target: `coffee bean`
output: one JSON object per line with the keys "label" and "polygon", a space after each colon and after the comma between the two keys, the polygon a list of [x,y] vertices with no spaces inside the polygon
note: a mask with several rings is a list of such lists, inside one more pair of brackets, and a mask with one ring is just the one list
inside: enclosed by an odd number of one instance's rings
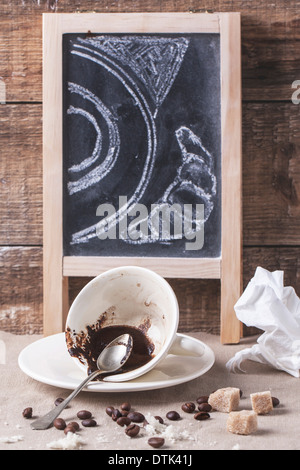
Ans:
{"label": "coffee bean", "polygon": [[112,406],[108,406],[106,409],[106,411],[107,415],[111,417],[112,415],[112,411],[113,413],[114,407]]}
{"label": "coffee bean", "polygon": [[274,397],[272,397],[272,401],[273,405],[274,408],[278,406],[279,406],[280,402],[278,398]]}
{"label": "coffee bean", "polygon": [[165,442],[166,441],[162,438],[158,437],[153,437],[148,439],[148,444],[154,448],[159,448],[163,446]]}
{"label": "coffee bean", "polygon": [[129,412],[131,408],[131,407],[130,403],[126,402],[122,404],[120,408],[121,408],[122,411],[126,411]]}
{"label": "coffee bean", "polygon": [[194,418],[197,420],[206,420],[210,418],[210,417],[209,413],[205,412],[200,412],[202,411],[198,412],[194,415]]}
{"label": "coffee bean", "polygon": [[30,407],[28,407],[24,409],[22,413],[24,418],[28,419],[32,418],[33,409]]}
{"label": "coffee bean", "polygon": [[212,406],[207,403],[203,403],[199,405],[198,406],[198,410],[204,412],[211,412],[212,410]]}
{"label": "coffee bean", "polygon": [[77,417],[80,419],[90,419],[92,417],[92,413],[90,411],[86,410],[81,410],[77,413]]}
{"label": "coffee bean", "polygon": [[112,412],[111,418],[112,416],[113,421],[118,421],[116,420],[122,416],[121,412],[117,409],[114,409]]}
{"label": "coffee bean", "polygon": [[74,421],[71,422],[67,425],[73,427],[77,432],[80,428],[80,427],[78,423]]}
{"label": "coffee bean", "polygon": [[125,432],[129,437],[136,437],[138,434],[140,430],[140,426],[133,423],[126,427]]}
{"label": "coffee bean", "polygon": [[53,423],[53,424],[56,429],[63,430],[66,428],[66,423],[64,419],[60,418],[56,418]]}
{"label": "coffee bean", "polygon": [[76,431],[75,427],[68,424],[65,428],[64,431],[65,434],[68,434],[68,432],[75,433],[76,433]]}
{"label": "coffee bean", "polygon": [[127,425],[131,424],[131,420],[128,417],[122,416],[118,418],[116,422],[117,422],[117,424],[123,427],[124,426],[129,426]]}
{"label": "coffee bean", "polygon": [[158,416],[154,416],[155,419],[159,421],[160,424],[163,424],[164,422],[165,421],[161,418],[163,417]]}
{"label": "coffee bean", "polygon": [[207,403],[208,403],[209,396],[202,396],[198,397],[196,401],[197,401],[198,404]]}
{"label": "coffee bean", "polygon": [[181,419],[180,418],[180,416],[178,412],[176,411],[169,411],[166,415],[166,416],[168,419],[173,421]]}
{"label": "coffee bean", "polygon": [[145,416],[142,413],[138,412],[129,412],[127,416],[132,422],[139,423],[143,422],[145,420]]}
{"label": "coffee bean", "polygon": [[187,413],[191,413],[195,411],[195,404],[191,402],[187,402],[185,403],[184,403],[181,407],[183,411]]}
{"label": "coffee bean", "polygon": [[88,418],[90,419],[85,419],[82,421],[82,425],[85,427],[93,427],[97,425],[96,421],[94,419]]}

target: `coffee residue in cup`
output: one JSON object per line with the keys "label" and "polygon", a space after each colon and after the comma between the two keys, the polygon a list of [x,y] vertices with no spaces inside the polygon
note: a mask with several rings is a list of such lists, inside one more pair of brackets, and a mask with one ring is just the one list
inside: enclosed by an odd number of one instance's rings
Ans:
{"label": "coffee residue in cup", "polygon": [[87,334],[71,335],[71,331],[67,328],[66,333],[68,351],[72,357],[77,357],[83,363],[88,364],[88,375],[97,369],[97,359],[99,355],[107,345],[117,337],[123,334],[130,334],[133,339],[133,347],[131,355],[127,361],[117,373],[129,372],[142,366],[149,362],[153,357],[154,345],[143,330],[135,327],[124,325],[117,325],[100,328],[94,326],[87,326]]}

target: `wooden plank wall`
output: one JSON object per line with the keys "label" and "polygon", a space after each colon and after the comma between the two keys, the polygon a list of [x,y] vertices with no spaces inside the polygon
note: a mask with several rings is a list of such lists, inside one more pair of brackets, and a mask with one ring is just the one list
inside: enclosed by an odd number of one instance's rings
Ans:
{"label": "wooden plank wall", "polygon": [[[291,102],[293,80],[300,79],[300,4],[294,0],[111,0],[2,0],[0,7],[0,78],[6,89],[6,101],[0,107],[0,329],[18,334],[42,333],[42,110],[42,12],[74,12],[78,11],[121,12],[192,11],[237,11],[242,12],[243,119],[244,285],[249,281],[258,265],[271,270],[284,269],[286,283],[295,287],[300,295],[300,265],[299,261],[300,225],[300,107]],[[219,334],[219,314],[220,290],[219,281],[178,280],[170,281],[178,296],[181,312],[180,331],[201,330]],[[70,283],[71,301],[88,279],[72,279]]]}

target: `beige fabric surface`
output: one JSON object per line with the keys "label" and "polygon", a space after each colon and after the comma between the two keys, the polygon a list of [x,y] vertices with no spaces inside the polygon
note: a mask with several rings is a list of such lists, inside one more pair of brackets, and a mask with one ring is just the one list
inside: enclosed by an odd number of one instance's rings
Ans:
{"label": "beige fabric surface", "polygon": [[[159,390],[124,393],[99,393],[83,392],[76,397],[68,409],[63,410],[61,417],[68,421],[79,421],[76,415],[79,410],[86,409],[92,412],[97,424],[95,428],[82,428],[78,433],[82,439],[82,450],[106,449],[111,450],[153,450],[147,443],[149,436],[142,430],[137,438],[130,438],[125,435],[124,429],[116,424],[104,411],[109,404],[118,408],[122,402],[130,402],[134,410],[147,414],[165,416],[168,411],[177,410],[181,416],[181,421],[169,422],[178,438],[185,430],[185,439],[166,440],[162,450],[279,450],[283,449],[298,450],[300,446],[299,436],[300,420],[299,380],[267,366],[248,361],[243,364],[246,373],[230,374],[224,364],[239,350],[256,343],[256,338],[244,338],[239,345],[221,345],[218,336],[201,333],[193,333],[189,335],[200,339],[212,348],[217,359],[211,370],[204,375],[187,383]],[[64,437],[64,433],[53,427],[45,431],[35,431],[30,428],[30,420],[26,420],[22,415],[24,408],[32,406],[34,417],[41,416],[51,409],[57,397],[65,397],[71,392],[38,382],[25,375],[18,367],[18,355],[24,347],[40,338],[40,336],[18,336],[0,331],[1,354],[0,359],[1,382],[0,387],[0,450],[48,450],[47,444]],[[250,393],[270,390],[272,395],[280,399],[280,406],[266,416],[258,416],[258,432],[249,436],[241,436],[229,433],[226,429],[227,414],[213,411],[208,421],[196,421],[193,416],[182,411],[180,406],[187,401],[195,401],[197,397],[208,394],[221,387],[239,387],[244,392],[238,409],[251,409]],[[2,441],[15,436],[19,436],[19,442],[8,443]]]}

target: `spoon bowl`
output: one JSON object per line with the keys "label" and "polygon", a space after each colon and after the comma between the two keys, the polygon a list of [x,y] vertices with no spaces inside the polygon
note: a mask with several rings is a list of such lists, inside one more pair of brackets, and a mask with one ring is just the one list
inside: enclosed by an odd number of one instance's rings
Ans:
{"label": "spoon bowl", "polygon": [[97,360],[97,369],[103,371],[107,371],[111,373],[116,371],[120,369],[127,361],[132,351],[133,345],[133,340],[130,334],[125,334],[118,337],[107,345],[103,350],[99,356]]}
{"label": "spoon bowl", "polygon": [[127,361],[131,354],[133,346],[133,340],[131,335],[127,334],[123,334],[115,339],[106,346],[100,354],[97,360],[97,369],[85,378],[77,388],[59,405],[44,416],[31,423],[31,428],[37,430],[42,430],[47,429],[52,426],[53,422],[70,402],[88,383],[101,374],[108,374],[113,373],[120,369]]}

